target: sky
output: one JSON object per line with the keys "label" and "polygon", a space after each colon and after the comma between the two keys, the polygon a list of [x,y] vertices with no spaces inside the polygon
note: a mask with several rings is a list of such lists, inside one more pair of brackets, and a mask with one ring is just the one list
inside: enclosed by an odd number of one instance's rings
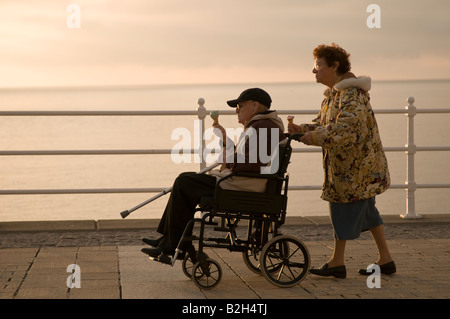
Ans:
{"label": "sky", "polygon": [[[375,80],[450,79],[450,0],[322,0],[318,1],[286,0],[69,0],[0,0],[0,88],[18,87],[93,86],[128,85],[253,83],[294,82],[313,81],[312,69],[313,63],[312,51],[319,44],[337,43],[351,54],[352,71],[357,75],[369,75]],[[370,4],[376,4],[380,11],[367,11]],[[377,22],[379,27],[369,27],[367,20]],[[73,3],[79,12],[72,10]]]}

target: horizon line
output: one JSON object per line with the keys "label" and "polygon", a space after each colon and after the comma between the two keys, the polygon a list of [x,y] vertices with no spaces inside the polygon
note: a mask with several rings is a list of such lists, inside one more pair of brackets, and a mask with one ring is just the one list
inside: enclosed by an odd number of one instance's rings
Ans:
{"label": "horizon line", "polygon": [[[15,86],[7,87],[9,86],[0,87],[0,91],[16,90],[19,91],[34,90],[38,91],[51,90],[88,90],[111,89],[141,89],[162,87],[193,86],[215,86],[238,85],[274,85],[297,84],[318,84],[314,81],[290,81],[268,82],[233,82],[187,83],[165,83],[155,84],[157,83],[149,84],[108,84],[86,85],[49,86]],[[402,82],[441,82],[450,81],[450,78],[435,78],[413,79],[388,79],[374,80],[372,77],[372,81],[377,83]]]}

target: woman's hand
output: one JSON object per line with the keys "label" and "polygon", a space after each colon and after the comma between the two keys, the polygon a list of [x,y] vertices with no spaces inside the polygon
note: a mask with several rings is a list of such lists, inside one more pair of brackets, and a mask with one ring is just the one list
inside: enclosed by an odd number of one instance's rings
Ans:
{"label": "woman's hand", "polygon": [[304,134],[300,139],[300,141],[307,145],[312,145],[312,133],[310,132],[308,132]]}

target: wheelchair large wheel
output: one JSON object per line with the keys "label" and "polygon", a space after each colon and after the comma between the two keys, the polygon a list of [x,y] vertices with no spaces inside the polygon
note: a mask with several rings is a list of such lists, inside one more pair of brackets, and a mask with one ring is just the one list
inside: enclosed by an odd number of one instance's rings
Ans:
{"label": "wheelchair large wheel", "polygon": [[210,289],[216,286],[220,281],[222,277],[222,269],[219,263],[212,259],[208,258],[197,262],[192,269],[192,273],[191,278],[197,287],[204,289]]}
{"label": "wheelchair large wheel", "polygon": [[266,279],[273,284],[279,287],[291,287],[299,283],[306,275],[310,265],[310,258],[309,253],[305,245],[299,240],[294,237],[283,235],[284,236],[275,237],[264,246],[261,255],[261,271]]}

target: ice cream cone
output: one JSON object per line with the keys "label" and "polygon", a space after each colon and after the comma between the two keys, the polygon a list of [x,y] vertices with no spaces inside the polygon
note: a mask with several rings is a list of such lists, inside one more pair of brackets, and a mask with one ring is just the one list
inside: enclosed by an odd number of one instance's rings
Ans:
{"label": "ice cream cone", "polygon": [[293,124],[293,122],[294,116],[288,116],[287,119],[289,124]]}
{"label": "ice cream cone", "polygon": [[217,123],[218,123],[219,112],[217,111],[211,111],[210,116],[216,124]]}

